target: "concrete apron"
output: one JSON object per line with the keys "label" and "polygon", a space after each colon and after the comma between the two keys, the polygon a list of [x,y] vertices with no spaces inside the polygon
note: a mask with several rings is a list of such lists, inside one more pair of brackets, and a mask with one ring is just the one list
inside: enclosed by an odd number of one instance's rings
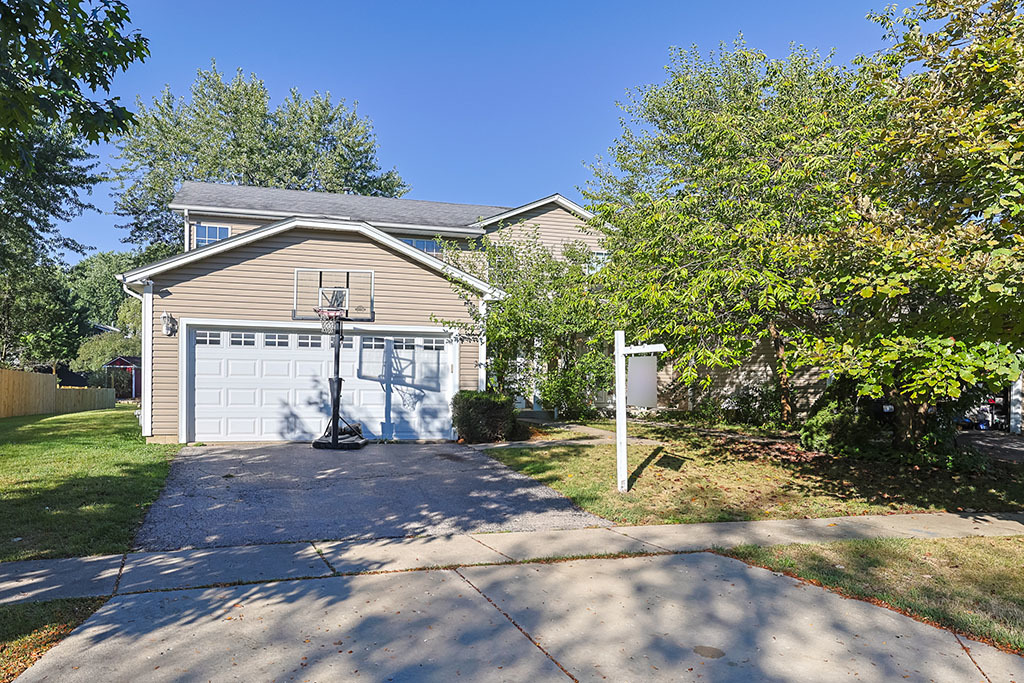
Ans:
{"label": "concrete apron", "polygon": [[1024,680],[1023,660],[889,611],[720,556],[701,553],[552,563],[480,566],[458,569],[351,576],[218,588],[118,595],[19,678],[19,682],[121,680],[265,680],[482,681],[641,680],[664,681],[999,681]]}

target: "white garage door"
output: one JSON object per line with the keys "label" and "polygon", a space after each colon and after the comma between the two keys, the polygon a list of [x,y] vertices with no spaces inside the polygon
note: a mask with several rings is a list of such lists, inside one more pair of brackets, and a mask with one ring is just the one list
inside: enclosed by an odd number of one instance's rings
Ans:
{"label": "white garage door", "polygon": [[[311,332],[300,333],[286,330],[218,329],[190,329],[192,402],[189,407],[192,424],[191,438],[198,441],[241,441],[308,440],[323,434],[331,412],[328,381],[333,368],[332,338]],[[341,413],[347,420],[360,422],[368,439],[448,439],[453,436],[449,402],[453,392],[454,347],[442,337],[356,335],[345,338],[341,356],[342,397]]]}

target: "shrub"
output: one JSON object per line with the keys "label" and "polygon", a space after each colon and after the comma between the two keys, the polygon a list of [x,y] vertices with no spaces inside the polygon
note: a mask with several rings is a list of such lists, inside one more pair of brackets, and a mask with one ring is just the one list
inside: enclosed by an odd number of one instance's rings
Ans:
{"label": "shrub", "polygon": [[471,443],[489,442],[509,439],[515,435],[517,423],[515,416],[513,399],[509,397],[487,392],[471,391],[460,391],[452,398],[452,410],[454,426],[461,439]]}
{"label": "shrub", "polygon": [[858,410],[857,404],[838,398],[832,398],[815,406],[812,413],[802,426],[800,432],[800,443],[805,449],[828,453],[850,455],[862,454],[880,432],[879,425],[863,410]]}

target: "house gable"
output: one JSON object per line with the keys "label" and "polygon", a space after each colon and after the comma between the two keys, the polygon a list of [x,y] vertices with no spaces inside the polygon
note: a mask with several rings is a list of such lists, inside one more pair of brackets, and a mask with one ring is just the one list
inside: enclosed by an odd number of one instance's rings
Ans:
{"label": "house gable", "polygon": [[602,234],[586,224],[588,212],[578,213],[570,210],[561,202],[550,200],[542,203],[535,203],[529,208],[510,215],[503,220],[490,223],[485,226],[489,236],[499,239],[528,239],[535,233],[539,242],[557,255],[567,243],[584,243],[591,251],[598,252],[602,251]]}

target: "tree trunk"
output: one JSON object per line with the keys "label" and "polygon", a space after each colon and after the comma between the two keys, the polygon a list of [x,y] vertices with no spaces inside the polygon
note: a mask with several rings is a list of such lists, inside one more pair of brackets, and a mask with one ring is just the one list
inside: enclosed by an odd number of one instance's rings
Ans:
{"label": "tree trunk", "polygon": [[887,388],[886,393],[888,398],[894,409],[893,416],[893,437],[892,444],[894,449],[901,452],[910,453],[917,452],[921,447],[923,439],[927,432],[927,423],[929,407],[927,403],[915,404],[901,394],[894,388]]}
{"label": "tree trunk", "polygon": [[780,390],[781,418],[784,423],[789,424],[792,420],[792,391],[788,369],[788,364],[785,352],[784,341],[772,320],[768,324],[768,330],[773,346],[776,361]]}

